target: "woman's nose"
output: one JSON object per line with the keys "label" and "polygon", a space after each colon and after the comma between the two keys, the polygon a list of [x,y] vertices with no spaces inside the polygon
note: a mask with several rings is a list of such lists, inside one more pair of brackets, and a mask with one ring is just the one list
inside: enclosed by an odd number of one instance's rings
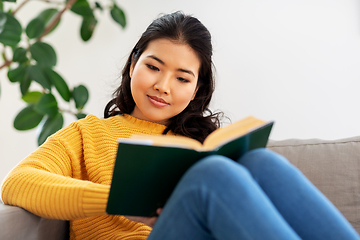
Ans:
{"label": "woman's nose", "polygon": [[154,85],[154,89],[159,92],[163,93],[167,95],[170,94],[170,77],[163,77],[157,81]]}

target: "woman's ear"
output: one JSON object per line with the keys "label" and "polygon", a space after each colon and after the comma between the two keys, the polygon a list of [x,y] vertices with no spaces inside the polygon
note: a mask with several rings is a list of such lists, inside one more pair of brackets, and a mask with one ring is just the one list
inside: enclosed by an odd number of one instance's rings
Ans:
{"label": "woman's ear", "polygon": [[191,101],[194,100],[194,99],[199,88],[200,87],[196,87],[196,88],[192,97]]}
{"label": "woman's ear", "polygon": [[135,53],[133,53],[131,59],[130,69],[129,74],[130,78],[132,78],[132,76],[136,62],[134,57],[135,55]]}
{"label": "woman's ear", "polygon": [[134,62],[132,60],[130,67],[130,69],[129,74],[131,80],[132,76],[134,68]]}

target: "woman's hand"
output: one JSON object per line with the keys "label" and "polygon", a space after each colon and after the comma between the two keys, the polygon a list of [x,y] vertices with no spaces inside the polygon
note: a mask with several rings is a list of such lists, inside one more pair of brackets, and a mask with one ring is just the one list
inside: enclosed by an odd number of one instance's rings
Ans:
{"label": "woman's hand", "polygon": [[[124,216],[130,220],[143,223],[151,227],[153,227],[158,218],[157,216],[153,217],[147,217],[131,216]],[[158,216],[161,214],[162,208],[158,208],[156,212]]]}

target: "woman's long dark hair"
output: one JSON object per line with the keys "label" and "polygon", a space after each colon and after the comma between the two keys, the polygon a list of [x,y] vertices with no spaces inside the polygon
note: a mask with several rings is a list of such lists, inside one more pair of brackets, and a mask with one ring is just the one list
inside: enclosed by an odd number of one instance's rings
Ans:
{"label": "woman's long dark hair", "polygon": [[165,135],[168,131],[198,140],[202,142],[209,134],[220,126],[220,117],[221,113],[213,113],[209,108],[210,103],[214,89],[214,79],[213,72],[211,35],[204,25],[197,19],[191,16],[183,14],[182,12],[177,12],[165,15],[153,21],[142,35],[132,51],[122,72],[122,81],[120,86],[114,93],[114,98],[106,106],[104,113],[105,118],[121,114],[131,114],[135,107],[135,103],[132,97],[130,86],[131,79],[129,74],[131,63],[135,64],[150,42],[157,39],[165,38],[183,44],[189,45],[197,54],[201,61],[198,80],[198,90],[195,97],[186,108],[179,114],[170,119],[170,123],[164,132]]}

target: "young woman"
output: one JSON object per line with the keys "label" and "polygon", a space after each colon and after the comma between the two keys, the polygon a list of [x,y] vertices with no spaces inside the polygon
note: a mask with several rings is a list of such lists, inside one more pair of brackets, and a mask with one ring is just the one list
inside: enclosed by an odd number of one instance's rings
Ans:
{"label": "young woman", "polygon": [[236,162],[220,156],[213,156],[200,160],[184,175],[163,209],[158,209],[159,217],[140,217],[107,215],[105,211],[119,137],[129,137],[133,134],[161,134],[182,135],[203,141],[207,135],[218,127],[219,117],[208,109],[214,87],[212,69],[212,48],[210,33],[196,18],[177,12],[157,18],[143,34],[131,53],[123,70],[121,86],[117,89],[114,99],[106,106],[104,119],[89,116],[82,120],[75,122],[48,138],[46,142],[15,167],[4,181],[1,192],[4,203],[22,207],[40,216],[70,220],[70,239],[257,239],[359,239],[358,235],[348,222],[339,212],[305,177],[283,157],[264,149],[251,151]]}

